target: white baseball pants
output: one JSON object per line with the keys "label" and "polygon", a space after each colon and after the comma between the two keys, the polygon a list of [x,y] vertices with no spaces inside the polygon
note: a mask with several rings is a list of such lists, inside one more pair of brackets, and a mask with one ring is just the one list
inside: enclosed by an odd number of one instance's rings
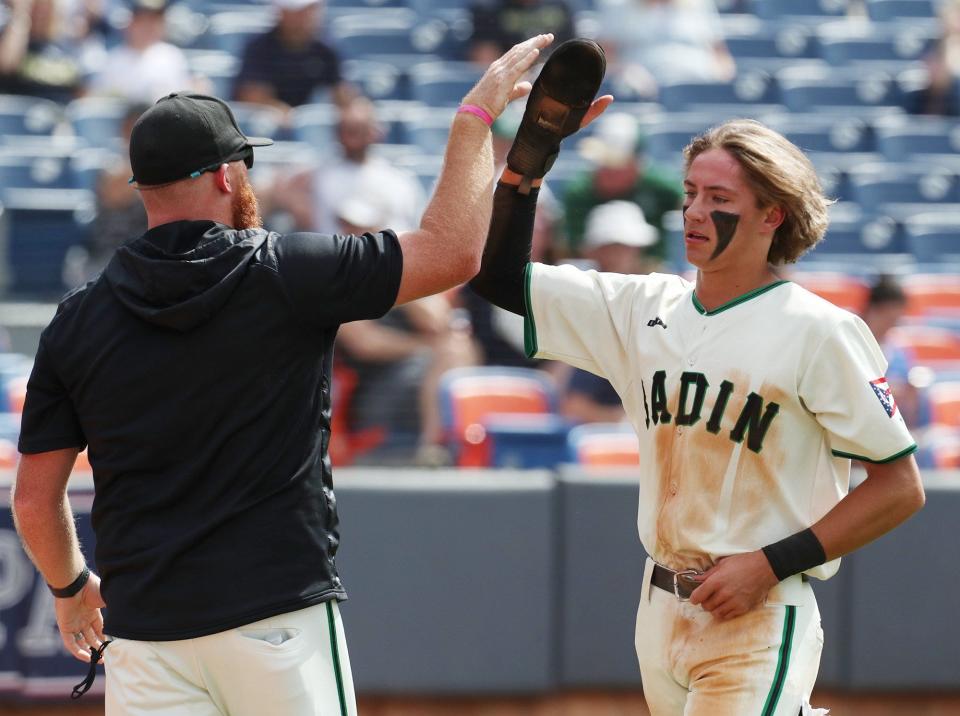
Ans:
{"label": "white baseball pants", "polygon": [[647,559],[637,621],[635,641],[645,697],[652,716],[798,716],[805,706],[805,713],[826,713],[809,710],[809,700],[818,671],[823,639],[818,607],[810,585],[796,575],[771,592],[766,605],[734,619],[723,621],[714,618],[709,612],[651,584],[653,561]]}
{"label": "white baseball pants", "polygon": [[308,608],[276,616],[216,634],[186,640],[151,642],[116,638],[104,651],[106,682],[105,716],[134,716],[162,714],[172,716],[357,716],[354,689],[343,627],[336,602],[326,602]]}

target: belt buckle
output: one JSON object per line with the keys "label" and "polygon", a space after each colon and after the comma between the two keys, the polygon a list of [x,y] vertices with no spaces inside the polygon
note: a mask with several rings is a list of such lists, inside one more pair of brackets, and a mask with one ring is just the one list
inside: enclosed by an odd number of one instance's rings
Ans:
{"label": "belt buckle", "polygon": [[[691,578],[703,574],[703,573],[695,569],[687,569],[685,570],[677,571],[673,573],[673,590],[678,601],[684,602],[689,601],[692,592],[700,584]],[[685,593],[681,594],[681,588],[680,581],[682,580],[688,583],[684,588]]]}

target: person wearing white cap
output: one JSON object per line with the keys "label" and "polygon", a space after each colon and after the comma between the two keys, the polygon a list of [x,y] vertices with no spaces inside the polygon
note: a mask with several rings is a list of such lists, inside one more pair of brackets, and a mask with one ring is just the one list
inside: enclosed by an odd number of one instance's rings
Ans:
{"label": "person wearing white cap", "polygon": [[[578,143],[578,152],[593,165],[568,183],[564,196],[564,211],[568,241],[572,250],[577,251],[584,240],[587,214],[596,206],[615,200],[628,200],[640,206],[648,222],[662,232],[664,214],[680,207],[682,192],[679,179],[663,169],[645,161],[641,154],[643,139],[635,118],[625,112],[613,112],[599,118],[593,132]],[[659,240],[648,249],[653,256],[663,257],[665,247]]]}
{"label": "person wearing white cap", "polygon": [[647,222],[642,209],[635,203],[623,200],[616,200],[596,207],[588,213],[583,250],[584,258],[591,259],[599,271],[619,273],[646,273],[652,268],[644,265],[644,250],[656,243],[659,237],[658,229]]}
{"label": "person wearing white cap", "polygon": [[341,78],[340,59],[335,49],[318,37],[323,4],[318,0],[272,0],[277,12],[277,24],[264,34],[252,38],[244,49],[241,66],[235,81],[233,95],[236,100],[272,106],[286,112],[294,107],[311,102],[318,91],[329,91],[334,102],[341,105],[357,93],[355,89]]}

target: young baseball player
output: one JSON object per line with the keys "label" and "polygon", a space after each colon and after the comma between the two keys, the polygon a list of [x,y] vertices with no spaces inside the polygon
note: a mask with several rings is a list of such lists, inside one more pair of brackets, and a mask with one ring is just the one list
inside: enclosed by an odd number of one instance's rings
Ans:
{"label": "young baseball player", "polygon": [[[820,712],[809,707],[822,646],[819,612],[808,578],[827,579],[837,571],[840,556],[859,548],[903,522],[923,505],[924,495],[913,453],[915,447],[884,377],[886,363],[862,320],[777,277],[776,265],[795,261],[822,239],[827,223],[827,201],[809,159],[785,138],[756,122],[736,119],[695,138],[685,151],[684,242],[688,261],[698,269],[694,283],[672,275],[621,275],[528,263],[530,229],[536,207],[537,181],[510,164],[497,187],[488,245],[474,288],[494,303],[525,316],[528,355],[559,359],[607,378],[618,391],[641,446],[638,529],[647,554],[635,639],[646,699],[654,716],[793,716]],[[851,459],[865,464],[868,479],[848,494]]]}

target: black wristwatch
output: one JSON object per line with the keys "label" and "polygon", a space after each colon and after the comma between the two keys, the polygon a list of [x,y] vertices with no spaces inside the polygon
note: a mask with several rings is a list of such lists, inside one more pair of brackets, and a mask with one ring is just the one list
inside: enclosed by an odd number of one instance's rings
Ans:
{"label": "black wristwatch", "polygon": [[76,579],[70,584],[63,588],[56,588],[49,584],[47,585],[54,597],[61,598],[69,598],[75,596],[84,586],[87,582],[91,573],[89,567],[85,565],[83,569]]}

